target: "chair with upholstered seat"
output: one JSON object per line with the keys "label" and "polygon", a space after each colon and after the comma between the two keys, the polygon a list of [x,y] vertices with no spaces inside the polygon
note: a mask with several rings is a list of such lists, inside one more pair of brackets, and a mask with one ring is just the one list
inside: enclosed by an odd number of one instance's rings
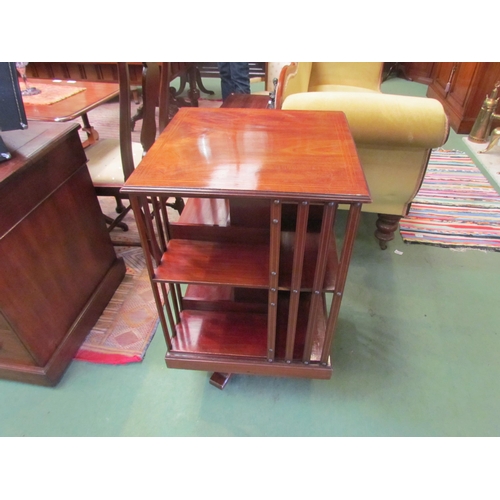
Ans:
{"label": "chair with upholstered seat", "polygon": [[276,108],[284,110],[298,110],[343,111],[347,118],[371,194],[372,203],[363,205],[362,211],[378,214],[375,234],[382,249],[386,248],[388,241],[392,240],[400,219],[408,213],[411,204],[421,185],[432,149],[441,146],[446,142],[449,131],[448,119],[441,104],[437,100],[428,98],[383,94],[381,90],[383,63],[334,63],[302,62],[289,64],[281,71],[276,98]]}
{"label": "chair with upholstered seat", "polygon": [[[114,197],[117,203],[116,207],[117,217],[113,219],[105,215],[109,231],[118,226],[125,231],[129,229],[123,219],[131,209],[130,204],[124,205],[123,201],[129,199],[120,190],[139,162],[155,141],[157,133],[156,110],[160,93],[160,63],[144,63],[143,74],[143,100],[142,123],[140,138],[140,142],[132,142],[131,94],[128,63],[118,63],[119,85],[119,139],[101,139],[85,150],[88,160],[88,167],[97,195]],[[174,206],[181,212],[183,204],[182,200]]]}
{"label": "chair with upholstered seat", "polygon": [[291,63],[287,62],[266,62],[266,71],[265,90],[261,91],[253,92],[252,95],[266,95],[270,98],[268,107],[273,108],[275,107],[275,97],[276,85],[278,81],[282,68]]}

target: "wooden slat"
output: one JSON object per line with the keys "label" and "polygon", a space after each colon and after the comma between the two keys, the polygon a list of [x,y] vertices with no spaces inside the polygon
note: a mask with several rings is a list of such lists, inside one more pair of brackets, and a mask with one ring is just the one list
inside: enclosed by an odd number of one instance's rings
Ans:
{"label": "wooden slat", "polygon": [[291,282],[290,299],[287,333],[286,350],[285,359],[288,363],[292,361],[295,342],[295,338],[300,295],[300,288],[302,281],[302,273],[307,233],[307,228],[309,209],[309,203],[303,202],[298,205],[298,210],[295,236],[295,243],[293,255],[293,261]]}
{"label": "wooden slat", "polygon": [[346,279],[358,225],[361,212],[361,203],[350,205],[346,232],[342,249],[338,275],[337,282],[337,287],[334,295],[326,328],[325,341],[323,347],[321,359],[321,364],[326,364],[329,357],[332,342],[344,289]]}
{"label": "wooden slat", "polygon": [[[167,313],[167,317],[169,322],[170,328],[170,332],[175,332],[175,325],[176,323],[173,317],[171,308],[169,303],[167,286],[165,283],[161,283],[160,286],[162,292],[164,308],[159,309],[158,309],[160,321],[167,346],[167,350],[171,350],[172,347],[170,338],[169,331],[166,327],[165,318],[163,312],[164,309]],[[152,286],[157,289],[158,285],[153,283],[152,282]]]}
{"label": "wooden slat", "polygon": [[271,205],[270,218],[270,245],[269,254],[268,281],[269,285],[268,304],[268,320],[267,351],[268,361],[274,360],[275,356],[276,327],[277,323],[278,296],[279,274],[280,245],[281,241],[281,200],[275,199]]}
{"label": "wooden slat", "polygon": [[316,327],[316,323],[322,301],[322,289],[327,265],[328,249],[337,207],[337,204],[332,202],[325,205],[320,238],[320,245],[317,262],[313,286],[311,305],[309,316],[303,360],[306,364],[310,362],[314,332]]}

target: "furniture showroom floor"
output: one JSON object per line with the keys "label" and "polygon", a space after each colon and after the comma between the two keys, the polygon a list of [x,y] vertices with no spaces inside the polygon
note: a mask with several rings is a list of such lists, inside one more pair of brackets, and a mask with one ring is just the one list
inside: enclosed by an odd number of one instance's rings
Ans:
{"label": "furniture showroom floor", "polygon": [[[155,336],[142,363],[118,366],[73,362],[57,388],[48,388],[0,380],[0,436],[497,436],[500,432],[500,328],[498,318],[498,289],[500,281],[500,253],[474,250],[459,251],[422,245],[405,245],[398,232],[386,251],[380,250],[373,234],[376,215],[363,213],[351,263],[332,352],[333,377],[329,381],[234,375],[224,392],[208,384],[209,374],[204,372],[167,369],[164,362],[165,343],[160,330]],[[384,84],[384,91],[425,96],[426,86],[392,78]],[[465,150],[464,141],[452,131],[446,147]],[[174,459],[165,448],[166,460]],[[206,84],[216,87],[217,79]]]}

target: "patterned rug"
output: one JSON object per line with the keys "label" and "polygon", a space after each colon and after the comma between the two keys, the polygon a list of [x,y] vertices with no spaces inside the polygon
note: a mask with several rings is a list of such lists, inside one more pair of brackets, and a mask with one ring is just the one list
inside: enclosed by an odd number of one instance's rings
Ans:
{"label": "patterned rug", "polygon": [[142,248],[124,247],[115,247],[117,254],[125,259],[126,267],[126,275],[103,313],[75,356],[77,360],[106,364],[123,364],[142,361],[157,328],[158,322],[158,317],[144,258]]}
{"label": "patterned rug", "polygon": [[433,150],[422,186],[412,204],[408,216],[400,220],[400,232],[404,242],[426,244],[447,247],[453,247],[500,250],[500,197],[468,155],[460,151]]}

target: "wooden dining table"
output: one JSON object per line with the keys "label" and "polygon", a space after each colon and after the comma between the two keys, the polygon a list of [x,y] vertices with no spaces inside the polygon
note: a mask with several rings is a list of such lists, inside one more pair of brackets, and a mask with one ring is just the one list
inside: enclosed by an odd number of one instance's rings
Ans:
{"label": "wooden dining table", "polygon": [[[28,78],[28,85],[39,89],[42,93],[32,96],[23,96],[23,100],[27,119],[33,121],[67,122],[81,117],[83,124],[82,130],[87,134],[87,139],[82,143],[85,148],[99,140],[99,134],[90,123],[87,113],[91,110],[119,95],[119,87],[117,83],[67,80],[57,80]],[[20,81],[21,90],[25,88],[24,83]]]}

